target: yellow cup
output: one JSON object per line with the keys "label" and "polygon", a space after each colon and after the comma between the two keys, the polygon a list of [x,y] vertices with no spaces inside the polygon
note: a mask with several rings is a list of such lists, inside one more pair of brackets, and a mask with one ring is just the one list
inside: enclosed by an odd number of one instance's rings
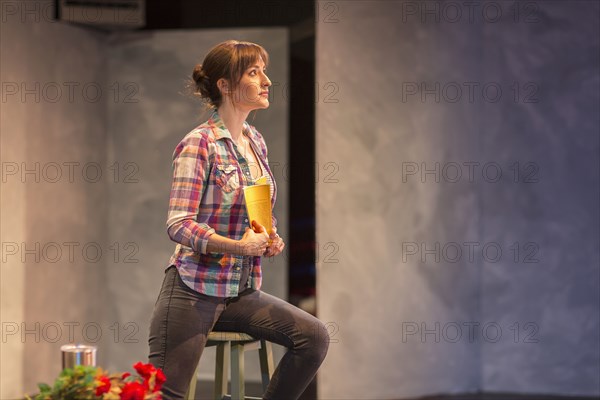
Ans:
{"label": "yellow cup", "polygon": [[260,224],[264,226],[270,236],[272,229],[272,214],[270,196],[270,184],[258,184],[256,185],[244,187],[244,193],[246,208],[249,218],[250,227],[252,228],[251,224],[252,220],[256,220]]}

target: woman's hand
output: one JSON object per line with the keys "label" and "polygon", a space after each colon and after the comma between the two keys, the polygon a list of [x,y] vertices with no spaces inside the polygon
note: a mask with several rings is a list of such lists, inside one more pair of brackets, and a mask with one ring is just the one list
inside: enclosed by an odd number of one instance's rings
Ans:
{"label": "woman's hand", "polygon": [[238,243],[241,247],[241,254],[247,256],[260,256],[264,254],[268,247],[268,243],[270,239],[266,231],[265,227],[261,225],[254,220],[252,220],[253,229],[247,227],[243,236]]}
{"label": "woman's hand", "polygon": [[269,237],[270,243],[266,250],[262,255],[266,257],[275,256],[279,254],[284,250],[285,244],[282,239],[277,233],[277,229],[273,226],[273,230]]}

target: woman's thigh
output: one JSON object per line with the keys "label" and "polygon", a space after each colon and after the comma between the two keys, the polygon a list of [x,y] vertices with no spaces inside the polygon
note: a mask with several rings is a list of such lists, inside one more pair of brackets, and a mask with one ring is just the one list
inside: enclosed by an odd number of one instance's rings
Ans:
{"label": "woman's thigh", "polygon": [[225,309],[221,314],[215,325],[214,330],[244,332],[258,338],[262,338],[289,348],[296,348],[329,342],[327,331],[322,322],[310,314],[279,298],[259,290],[247,289],[240,296],[227,300]]}
{"label": "woman's thigh", "polygon": [[172,267],[167,270],[161,291],[157,300],[151,322],[149,342],[150,350],[150,362],[157,367],[162,368],[167,378],[167,382],[165,386],[166,398],[177,398],[184,395],[206,343],[208,334],[224,308],[224,299],[202,295],[189,288],[182,282],[176,269]]}

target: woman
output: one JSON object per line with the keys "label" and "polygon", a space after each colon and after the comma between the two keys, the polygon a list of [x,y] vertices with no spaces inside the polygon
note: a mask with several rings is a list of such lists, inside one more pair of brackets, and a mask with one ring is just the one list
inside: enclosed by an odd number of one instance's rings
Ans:
{"label": "woman", "polygon": [[276,200],[276,185],[267,160],[267,147],[261,134],[245,121],[250,111],[269,107],[268,90],[271,83],[266,74],[266,67],[269,61],[267,52],[257,44],[232,40],[217,44],[193,70],[194,90],[213,108],[211,117],[184,137],[174,150],[174,169],[167,224],[169,237],[178,244],[170,260],[152,317],[149,341],[151,363],[164,370],[167,380],[163,390],[164,399],[179,399],[184,397],[211,330],[244,332],[289,348],[274,372],[263,398],[290,400],[298,398],[315,375],[327,352],[329,340],[326,328],[318,319],[286,302],[260,290],[262,277],[261,256],[277,256],[286,247],[276,228],[277,220],[273,217],[273,231],[269,232],[255,221],[247,221],[242,187],[254,184],[261,176],[271,184],[271,207]]}

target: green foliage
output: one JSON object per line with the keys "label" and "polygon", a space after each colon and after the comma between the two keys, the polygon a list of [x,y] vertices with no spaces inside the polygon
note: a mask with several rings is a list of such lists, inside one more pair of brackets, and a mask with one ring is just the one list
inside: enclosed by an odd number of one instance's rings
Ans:
{"label": "green foliage", "polygon": [[95,395],[95,380],[98,373],[98,368],[91,366],[87,366],[77,365],[73,369],[67,368],[62,371],[52,387],[42,383],[38,385],[40,392],[34,399],[37,400],[94,400],[100,398]]}

